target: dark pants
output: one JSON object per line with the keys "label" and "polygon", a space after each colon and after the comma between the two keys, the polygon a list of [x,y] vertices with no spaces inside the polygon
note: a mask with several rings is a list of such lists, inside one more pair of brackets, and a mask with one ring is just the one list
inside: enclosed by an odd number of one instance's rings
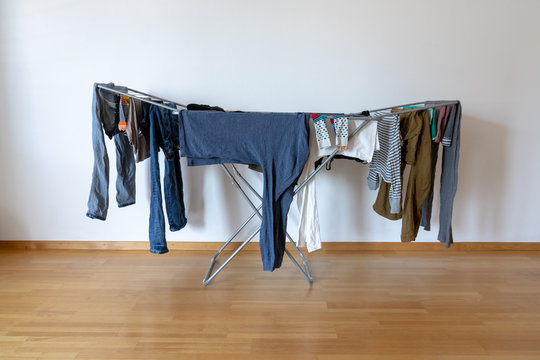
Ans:
{"label": "dark pants", "polygon": [[177,231],[183,228],[187,224],[183,196],[183,185],[179,157],[178,115],[173,115],[171,111],[152,105],[150,109],[150,133],[151,191],[149,237],[150,241],[150,252],[159,254],[168,252],[165,234],[165,224],[163,211],[158,151],[162,148],[165,158],[164,192],[167,215],[170,231]]}

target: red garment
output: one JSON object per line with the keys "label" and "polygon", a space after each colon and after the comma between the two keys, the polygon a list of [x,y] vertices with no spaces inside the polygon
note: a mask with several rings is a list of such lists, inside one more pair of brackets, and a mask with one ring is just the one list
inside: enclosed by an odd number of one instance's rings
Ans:
{"label": "red garment", "polygon": [[438,108],[437,109],[437,133],[434,141],[438,143],[442,141],[442,138],[445,131],[446,125],[450,111],[450,106],[443,106]]}

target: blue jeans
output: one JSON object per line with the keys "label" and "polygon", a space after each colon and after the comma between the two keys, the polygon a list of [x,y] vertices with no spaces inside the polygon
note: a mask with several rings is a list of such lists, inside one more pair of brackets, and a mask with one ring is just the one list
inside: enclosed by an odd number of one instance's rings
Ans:
{"label": "blue jeans", "polygon": [[[117,125],[119,116],[123,116],[124,112],[119,110],[118,96],[110,91],[99,89],[95,82],[93,93],[92,116],[92,133],[94,156],[94,162],[88,206],[87,216],[93,219],[106,220],[109,202],[109,160],[105,143],[104,131],[110,138],[114,138],[116,149],[116,163],[117,173],[116,188],[117,192],[116,199],[119,207],[135,204],[135,161],[132,148],[125,134],[119,131]],[[128,91],[125,87],[114,86],[113,82],[103,85],[122,91]]]}
{"label": "blue jeans", "polygon": [[165,158],[164,192],[167,215],[170,231],[177,231],[185,227],[187,222],[183,197],[183,184],[180,164],[179,145],[179,126],[178,115],[173,115],[171,111],[152,105],[150,109],[150,130],[151,194],[149,231],[150,253],[160,254],[168,252],[165,234],[165,224],[163,211],[158,152],[162,148]]}

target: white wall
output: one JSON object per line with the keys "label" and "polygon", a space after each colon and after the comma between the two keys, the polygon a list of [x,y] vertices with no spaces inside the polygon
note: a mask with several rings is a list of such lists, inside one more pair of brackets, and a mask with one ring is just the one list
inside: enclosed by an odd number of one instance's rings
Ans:
{"label": "white wall", "polygon": [[[540,167],[538,158],[540,58],[539,0],[366,1],[157,1],[0,0],[0,239],[61,240],[147,240],[149,169],[147,162],[137,166],[137,205],[119,210],[113,200],[106,223],[85,217],[93,160],[91,140],[91,83],[112,81],[184,103],[197,102],[244,110],[348,112],[428,99],[461,99],[464,108],[459,187],[454,209],[454,233],[456,241],[539,241]],[[343,161],[334,163],[333,171],[317,178],[321,225],[325,241],[399,241],[400,225],[379,217],[370,209],[376,194],[366,189],[367,168]],[[183,168],[190,225],[180,232],[168,234],[169,241],[222,241],[251,212],[218,167]],[[420,232],[419,241],[436,241],[436,231]],[[291,222],[298,216],[292,211]]]}

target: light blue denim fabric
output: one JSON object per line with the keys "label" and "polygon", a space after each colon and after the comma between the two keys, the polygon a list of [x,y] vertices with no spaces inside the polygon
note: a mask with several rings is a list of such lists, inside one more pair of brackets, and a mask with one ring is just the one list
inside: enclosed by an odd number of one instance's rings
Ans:
{"label": "light blue denim fabric", "polygon": [[[109,202],[109,160],[105,143],[104,131],[110,138],[114,137],[116,152],[116,165],[117,171],[116,188],[117,192],[116,199],[119,207],[135,204],[135,161],[132,148],[125,134],[119,131],[115,122],[116,112],[119,111],[118,116],[123,116],[124,112],[120,110],[114,93],[98,88],[99,83],[95,83],[93,93],[92,116],[92,133],[94,156],[94,162],[88,206],[87,216],[93,219],[106,220]],[[102,85],[127,92],[127,88],[108,83]]]}
{"label": "light blue denim fabric", "polygon": [[167,215],[170,231],[177,231],[185,227],[187,222],[183,197],[183,184],[180,164],[179,145],[179,123],[178,114],[174,115],[171,111],[151,104],[150,109],[150,130],[151,194],[149,230],[150,253],[161,254],[168,252],[165,234],[165,226],[163,210],[158,152],[162,148],[165,158],[164,192]]}

